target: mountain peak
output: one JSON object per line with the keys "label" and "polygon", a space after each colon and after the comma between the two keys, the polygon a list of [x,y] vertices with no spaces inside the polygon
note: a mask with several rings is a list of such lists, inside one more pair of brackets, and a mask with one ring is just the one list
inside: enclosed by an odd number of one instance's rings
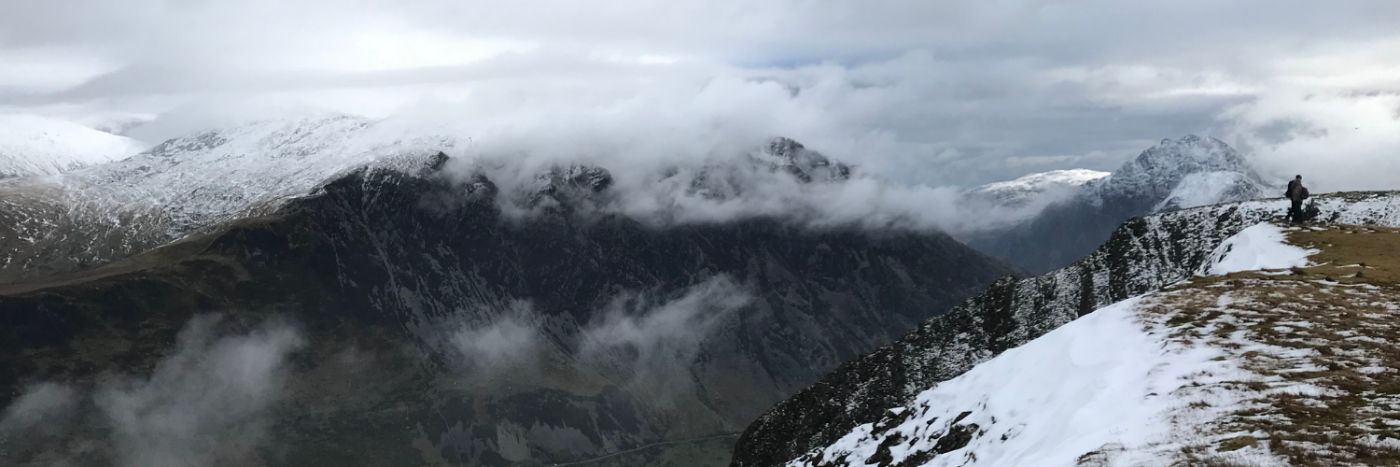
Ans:
{"label": "mountain peak", "polygon": [[87,166],[115,160],[139,152],[142,146],[138,141],[66,121],[31,115],[9,114],[0,116],[0,178],[39,175],[54,175]]}
{"label": "mountain peak", "polygon": [[1165,139],[1158,144],[1145,150],[1132,160],[1124,164],[1099,186],[1101,193],[1111,196],[1136,196],[1159,200],[1167,198],[1179,184],[1191,174],[1209,172],[1232,172],[1241,174],[1240,179],[1262,186],[1267,186],[1241,155],[1226,143],[1216,138],[1190,134],[1175,140]]}
{"label": "mountain peak", "polygon": [[1006,206],[1021,206],[1031,204],[1033,198],[1062,199],[1071,195],[1083,186],[1111,175],[1111,173],[1086,169],[1068,169],[1029,174],[1012,180],[986,184],[971,189],[970,195],[984,197]]}
{"label": "mountain peak", "polygon": [[851,168],[847,164],[832,161],[821,153],[807,149],[804,145],[792,139],[784,137],[773,137],[762,150],[761,155],[770,159],[769,163],[773,168],[788,172],[804,183],[816,181],[821,182],[847,180],[850,176]]}

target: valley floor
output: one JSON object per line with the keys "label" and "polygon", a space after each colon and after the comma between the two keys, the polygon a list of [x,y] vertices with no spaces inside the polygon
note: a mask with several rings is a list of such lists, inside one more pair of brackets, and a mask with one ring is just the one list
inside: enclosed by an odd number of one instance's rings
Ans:
{"label": "valley floor", "polygon": [[1153,293],[1105,307],[924,392],[910,406],[892,409],[880,422],[860,426],[832,445],[792,461],[790,465],[971,466],[1104,466],[1141,465],[1280,466],[1400,465],[1400,349],[1393,344],[1400,341],[1400,230],[1357,226],[1289,228],[1260,224],[1227,241],[1198,276]]}

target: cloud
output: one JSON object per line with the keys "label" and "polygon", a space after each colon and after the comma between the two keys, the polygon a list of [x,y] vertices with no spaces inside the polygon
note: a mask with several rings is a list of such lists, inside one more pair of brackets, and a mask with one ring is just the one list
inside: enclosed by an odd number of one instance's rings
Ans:
{"label": "cloud", "polygon": [[641,294],[620,297],[604,312],[587,325],[581,332],[580,359],[624,379],[626,388],[664,400],[669,395],[678,395],[692,387],[691,367],[706,341],[738,311],[752,301],[752,295],[727,276],[717,276],[691,287],[678,297],[657,303],[654,298]]}
{"label": "cloud", "polygon": [[555,351],[543,334],[541,319],[528,302],[515,302],[506,313],[499,315],[483,325],[461,327],[448,338],[449,346],[456,351],[467,377],[475,384],[489,384],[507,380],[519,382],[534,379],[541,376],[544,363]]}
{"label": "cloud", "polygon": [[[273,321],[245,333],[230,332],[228,324],[220,316],[208,315],[193,318],[181,332],[175,349],[159,361],[149,377],[118,376],[100,381],[95,388],[85,389],[54,383],[42,383],[31,387],[5,410],[0,426],[0,438],[16,430],[51,429],[64,426],[61,416],[85,416],[98,437],[95,441],[77,441],[55,449],[72,452],[37,454],[42,458],[59,456],[51,461],[62,463],[68,454],[110,456],[113,463],[125,466],[177,466],[225,463],[245,464],[257,459],[257,449],[269,443],[266,433],[274,405],[281,399],[288,355],[303,345],[301,337],[291,326]],[[88,436],[89,429],[64,433],[55,430],[52,435]],[[48,438],[30,442],[53,442]]]}
{"label": "cloud", "polygon": [[284,325],[269,324],[246,335],[223,336],[219,332],[220,317],[200,316],[191,321],[180,334],[175,353],[162,359],[149,378],[128,379],[104,386],[94,394],[95,402],[110,423],[120,462],[124,465],[155,466],[201,465],[255,458],[255,448],[264,443],[270,407],[280,398],[287,355],[304,343],[296,331]]}
{"label": "cloud", "polygon": [[671,294],[662,295],[648,291],[621,292],[603,309],[596,310],[586,322],[551,326],[549,317],[542,316],[526,302],[516,302],[505,312],[482,324],[462,326],[448,336],[447,343],[460,359],[462,375],[470,384],[496,386],[541,384],[547,387],[578,376],[584,381],[605,381],[637,394],[644,394],[646,400],[663,400],[692,390],[691,370],[706,342],[752,300],[752,293],[728,277],[721,274]]}
{"label": "cloud", "polygon": [[53,383],[40,383],[30,386],[0,414],[0,437],[9,437],[23,431],[38,429],[53,425],[56,417],[71,411],[77,400],[75,390],[68,385]]}
{"label": "cloud", "polygon": [[[927,186],[965,186],[1013,178],[1028,172],[1078,167],[1110,170],[1160,139],[1193,133],[1227,137],[1243,107],[1254,105],[1247,127],[1294,119],[1282,106],[1253,104],[1296,94],[1332,94],[1393,87],[1400,3],[1378,0],[1332,4],[1304,1],[1174,2],[1169,5],[1101,0],[1066,3],[1029,0],[958,3],[883,0],[816,4],[800,0],[762,2],[682,0],[673,2],[626,0],[604,4],[538,0],[499,4],[421,0],[397,3],[309,1],[213,1],[179,5],[157,0],[135,0],[117,5],[91,0],[76,5],[29,2],[0,16],[0,57],[21,65],[0,68],[0,93],[9,107],[81,117],[86,113],[152,114],[204,102],[299,101],[372,116],[419,114],[462,122],[467,134],[484,146],[500,146],[496,138],[539,140],[543,151],[560,150],[559,142],[600,131],[655,134],[713,146],[724,136],[786,135],[889,179]],[[1356,135],[1333,130],[1327,138],[1349,147]],[[1341,168],[1362,167],[1372,160],[1356,155]],[[1259,158],[1271,159],[1272,145],[1261,144]],[[1366,174],[1339,173],[1334,179],[1346,181]],[[170,132],[148,131],[146,137],[170,136]]]}

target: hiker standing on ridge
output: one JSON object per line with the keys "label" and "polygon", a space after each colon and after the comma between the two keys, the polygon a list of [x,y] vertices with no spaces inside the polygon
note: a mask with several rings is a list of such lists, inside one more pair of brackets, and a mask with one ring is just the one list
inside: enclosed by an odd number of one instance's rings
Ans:
{"label": "hiker standing on ridge", "polygon": [[1296,175],[1294,180],[1289,182],[1286,190],[1285,197],[1289,199],[1291,203],[1287,216],[1288,222],[1292,223],[1301,222],[1303,219],[1303,201],[1309,197],[1309,193],[1307,188],[1302,185],[1302,175]]}

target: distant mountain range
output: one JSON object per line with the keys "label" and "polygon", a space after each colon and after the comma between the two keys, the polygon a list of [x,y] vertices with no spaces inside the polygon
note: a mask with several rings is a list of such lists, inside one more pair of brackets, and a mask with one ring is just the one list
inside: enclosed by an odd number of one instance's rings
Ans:
{"label": "distant mountain range", "polygon": [[[1080,170],[1050,172],[961,191],[962,198],[1030,219],[964,238],[1002,262],[904,217],[918,212],[894,210],[881,222],[863,223],[850,216],[811,221],[821,208],[876,209],[842,198],[844,190],[880,188],[879,181],[786,137],[757,143],[749,152],[644,171],[583,160],[522,166],[511,159],[454,160],[455,139],[402,133],[379,122],[339,114],[250,122],[171,139],[139,152],[130,140],[81,127],[45,125],[99,143],[62,147],[65,136],[2,155],[12,161],[64,161],[0,180],[0,305],[6,312],[0,347],[0,403],[10,415],[37,404],[53,422],[44,436],[14,436],[17,414],[0,421],[0,449],[11,463],[45,463],[78,451],[71,463],[98,463],[151,452],[194,464],[287,465],[352,463],[495,465],[596,461],[606,465],[721,465],[737,433],[766,408],[951,308],[961,300],[1015,271],[1055,268],[1091,252],[1125,218],[1273,193],[1237,153],[1215,139],[1193,137],[1164,141],[1112,174]],[[201,415],[160,439],[239,439],[227,449],[147,442],[141,435],[169,428],[150,414],[190,412]],[[215,384],[229,370],[207,360],[256,358],[255,386]],[[1107,264],[1083,270],[1128,278],[1130,266]],[[991,327],[1012,326],[1005,320],[969,317]],[[1062,283],[1084,285],[1084,273]],[[131,381],[113,386],[113,373]]]}
{"label": "distant mountain range", "polygon": [[[600,465],[723,465],[737,432],[762,411],[841,363],[876,348],[1012,270],[936,231],[882,230],[855,225],[817,229],[776,215],[687,223],[657,223],[604,209],[626,196],[608,166],[564,163],[515,173],[487,164],[456,163],[437,150],[444,141],[381,138],[374,123],[348,116],[254,123],[170,140],[125,160],[51,176],[0,180],[0,310],[0,408],[0,464],[49,463],[235,465],[533,465],[591,460]],[[728,160],[653,174],[655,182],[721,207],[754,191],[755,180],[799,186],[844,182],[852,169],[781,137]]]}
{"label": "distant mountain range", "polygon": [[1176,140],[1166,140],[1146,150],[1111,174],[1082,183],[1067,196],[1061,195],[1028,220],[1000,230],[967,234],[962,240],[981,251],[1003,259],[1033,273],[1042,273],[1071,263],[1092,251],[1123,221],[1133,217],[1157,212],[1274,196],[1274,185],[1260,177],[1241,155],[1218,139],[1189,135]]}

